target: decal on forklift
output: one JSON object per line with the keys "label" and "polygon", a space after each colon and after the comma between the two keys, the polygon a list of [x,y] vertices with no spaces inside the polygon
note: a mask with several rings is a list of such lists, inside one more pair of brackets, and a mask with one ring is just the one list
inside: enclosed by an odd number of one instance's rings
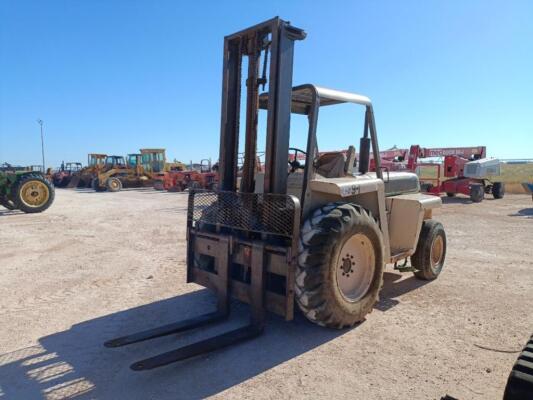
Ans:
{"label": "decal on forklift", "polygon": [[345,186],[341,187],[341,195],[342,197],[346,197],[355,195],[359,194],[360,187],[359,186],[354,184],[354,185],[349,186]]}

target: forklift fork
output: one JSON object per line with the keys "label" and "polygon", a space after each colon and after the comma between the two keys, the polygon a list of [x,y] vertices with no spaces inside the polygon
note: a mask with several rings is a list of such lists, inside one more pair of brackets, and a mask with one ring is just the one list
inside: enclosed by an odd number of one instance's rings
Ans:
{"label": "forklift fork", "polygon": [[[255,243],[252,248],[251,282],[250,287],[251,309],[251,319],[248,325],[157,355],[134,363],[129,367],[133,370],[139,371],[152,369],[197,356],[257,337],[263,332],[265,316],[264,297],[264,245]],[[191,330],[203,326],[224,320],[229,317],[229,305],[230,299],[229,290],[229,240],[225,239],[220,241],[219,251],[226,256],[221,258],[218,262],[216,280],[218,299],[217,311],[205,314],[199,316],[128,335],[107,341],[104,345],[111,348],[123,346]]]}

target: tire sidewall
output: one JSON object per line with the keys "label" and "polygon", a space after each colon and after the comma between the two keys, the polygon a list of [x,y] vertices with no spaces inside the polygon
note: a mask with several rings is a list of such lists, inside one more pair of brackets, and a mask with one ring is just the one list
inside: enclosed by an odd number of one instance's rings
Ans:
{"label": "tire sidewall", "polygon": [[[416,269],[415,276],[425,280],[432,280],[437,278],[440,274],[445,264],[447,249],[447,240],[444,228],[442,224],[433,220],[425,220],[422,229],[416,251],[411,258],[411,263]],[[441,261],[439,265],[434,268],[431,264],[431,251],[433,244],[437,237],[437,236],[441,236],[443,240],[443,253]]]}

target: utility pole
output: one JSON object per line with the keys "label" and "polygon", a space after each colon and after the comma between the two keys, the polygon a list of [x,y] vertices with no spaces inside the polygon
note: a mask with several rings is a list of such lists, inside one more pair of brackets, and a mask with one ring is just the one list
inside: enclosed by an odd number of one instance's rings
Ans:
{"label": "utility pole", "polygon": [[41,119],[37,119],[37,122],[40,126],[41,141],[42,155],[42,163],[43,173],[46,173],[45,163],[44,146],[43,127],[43,122]]}

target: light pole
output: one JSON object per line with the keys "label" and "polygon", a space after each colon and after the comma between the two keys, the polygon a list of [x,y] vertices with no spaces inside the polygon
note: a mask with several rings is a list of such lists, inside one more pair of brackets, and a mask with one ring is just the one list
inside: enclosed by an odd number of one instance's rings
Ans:
{"label": "light pole", "polygon": [[41,141],[42,155],[42,163],[43,173],[46,173],[45,164],[44,146],[43,127],[43,122],[41,119],[37,119],[37,122],[40,126]]}

